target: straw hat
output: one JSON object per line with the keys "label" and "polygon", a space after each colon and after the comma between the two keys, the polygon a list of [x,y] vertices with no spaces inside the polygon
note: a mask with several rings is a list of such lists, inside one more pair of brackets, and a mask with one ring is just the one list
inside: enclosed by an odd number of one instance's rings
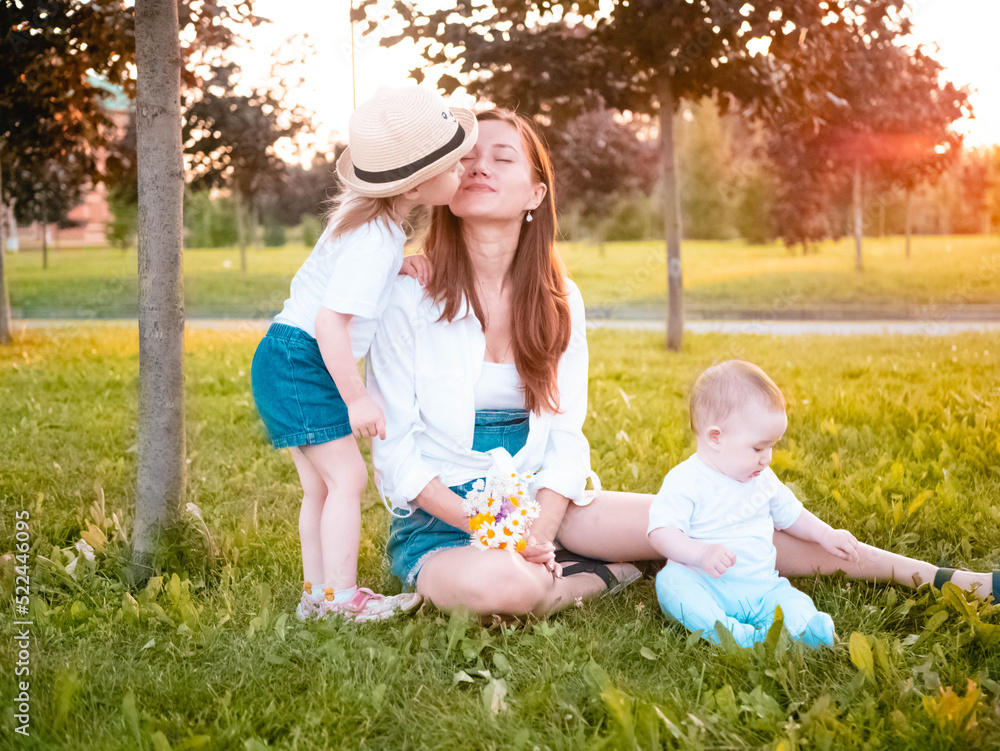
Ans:
{"label": "straw hat", "polygon": [[428,90],[417,86],[400,88],[380,87],[374,97],[357,108],[349,120],[349,145],[337,162],[337,172],[344,185],[366,196],[383,197],[401,194],[443,171],[474,147],[478,131],[477,122],[473,111],[461,108],[449,108],[440,97]]}

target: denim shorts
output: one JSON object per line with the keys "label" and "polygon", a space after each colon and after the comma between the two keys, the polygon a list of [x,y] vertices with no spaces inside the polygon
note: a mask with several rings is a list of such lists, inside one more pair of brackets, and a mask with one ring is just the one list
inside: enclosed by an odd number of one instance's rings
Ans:
{"label": "denim shorts", "polygon": [[254,400],[274,448],[326,443],[352,434],[346,405],[324,363],[316,340],[300,328],[273,322],[256,350],[251,367],[251,383]]}
{"label": "denim shorts", "polygon": [[[459,529],[448,524],[420,509],[415,509],[408,517],[394,518],[391,524],[387,552],[390,558],[392,571],[406,588],[413,588],[420,570],[430,556],[445,549],[463,547],[470,544],[470,531]],[[481,410],[476,412],[473,450],[483,452],[502,447],[514,456],[525,444],[528,436],[529,418],[527,410],[505,409],[501,410]],[[463,499],[475,481],[471,481],[461,485],[450,488]]]}

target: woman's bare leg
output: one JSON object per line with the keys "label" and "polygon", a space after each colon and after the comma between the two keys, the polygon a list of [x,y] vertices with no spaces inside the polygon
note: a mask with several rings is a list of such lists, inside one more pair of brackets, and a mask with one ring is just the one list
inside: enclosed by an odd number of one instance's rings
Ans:
{"label": "woman's bare leg", "polygon": [[496,550],[485,551],[468,547],[441,550],[426,561],[417,578],[417,592],[441,609],[447,611],[464,608],[476,614],[521,615],[530,613],[541,616],[552,613],[574,603],[578,599],[586,599],[605,590],[605,584],[597,574],[577,574],[558,579],[542,565],[527,562],[517,554]]}
{"label": "woman's bare leg", "polygon": [[[649,543],[646,535],[649,508],[654,496],[646,494],[601,491],[587,507],[570,504],[559,530],[557,541],[574,552],[596,558],[614,561],[654,560],[661,558]],[[884,581],[914,587],[933,581],[937,568],[932,564],[910,558],[862,543],[858,547],[860,561],[850,562],[828,553],[819,544],[800,540],[784,532],[775,531],[774,542],[777,552],[777,570],[785,577],[800,577],[841,572],[852,578],[873,581]],[[978,597],[985,598],[992,593],[992,574],[958,571],[950,580],[961,588],[971,591]]]}
{"label": "woman's bare leg", "polygon": [[[937,568],[932,564],[910,558],[862,543],[857,547],[860,558],[857,562],[842,559],[827,552],[817,543],[801,540],[781,531],[776,531],[773,538],[777,553],[777,569],[783,577],[801,577],[842,572],[851,578],[872,581],[886,581],[910,587],[917,587],[933,581]],[[963,571],[957,571],[951,580],[960,588],[970,590],[978,597],[985,598],[992,592],[992,575]]]}
{"label": "woman's bare leg", "polygon": [[602,491],[586,506],[570,505],[564,517],[556,540],[569,550],[582,555],[610,561],[637,561],[663,559],[649,543],[646,533],[649,521],[649,509],[654,496],[646,494]]}

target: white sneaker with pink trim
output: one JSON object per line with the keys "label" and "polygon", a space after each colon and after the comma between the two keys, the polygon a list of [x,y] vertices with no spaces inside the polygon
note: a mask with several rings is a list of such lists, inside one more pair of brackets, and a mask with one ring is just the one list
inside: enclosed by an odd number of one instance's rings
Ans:
{"label": "white sneaker with pink trim", "polygon": [[322,617],[324,600],[320,600],[314,599],[312,595],[312,586],[310,582],[305,582],[303,592],[295,612],[298,620],[303,621]]}
{"label": "white sneaker with pink trim", "polygon": [[403,593],[399,595],[389,596],[378,594],[367,588],[358,588],[352,597],[341,603],[333,602],[333,590],[327,590],[327,600],[322,603],[322,617],[336,616],[358,623],[383,620],[398,614],[408,613],[417,608],[422,601],[422,596],[416,593]]}

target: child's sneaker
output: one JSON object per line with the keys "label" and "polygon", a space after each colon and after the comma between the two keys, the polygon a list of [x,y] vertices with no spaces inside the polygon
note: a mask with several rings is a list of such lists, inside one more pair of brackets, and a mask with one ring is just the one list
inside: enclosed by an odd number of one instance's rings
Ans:
{"label": "child's sneaker", "polygon": [[312,593],[312,586],[310,582],[305,582],[303,592],[295,612],[297,619],[301,621],[310,620],[323,616],[323,609],[324,601],[321,599],[315,599]]}
{"label": "child's sneaker", "polygon": [[405,593],[393,596],[384,596],[366,588],[358,588],[351,598],[341,603],[333,602],[333,590],[326,590],[326,600],[322,605],[324,616],[339,616],[354,622],[367,622],[387,619],[395,615],[412,611],[421,603],[422,597],[415,593]]}

